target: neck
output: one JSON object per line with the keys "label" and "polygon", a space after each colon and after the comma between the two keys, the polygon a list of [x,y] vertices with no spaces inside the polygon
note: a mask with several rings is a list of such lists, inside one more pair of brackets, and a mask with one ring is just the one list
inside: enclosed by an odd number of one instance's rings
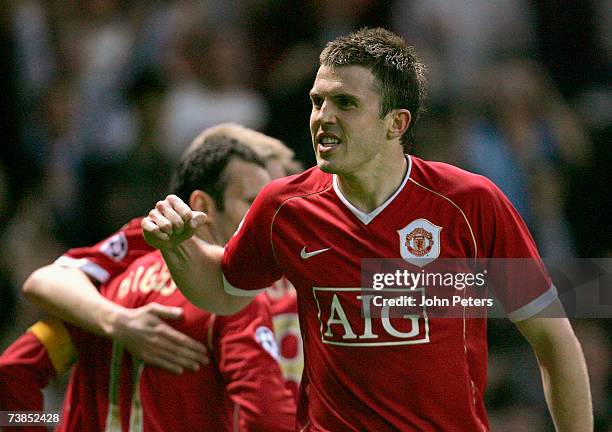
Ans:
{"label": "neck", "polygon": [[342,174],[337,176],[340,189],[347,200],[357,208],[365,213],[369,213],[378,207],[388,199],[400,186],[405,176],[408,165],[405,157],[399,157],[390,161],[384,166],[380,166],[375,169],[364,170],[358,173],[347,175]]}

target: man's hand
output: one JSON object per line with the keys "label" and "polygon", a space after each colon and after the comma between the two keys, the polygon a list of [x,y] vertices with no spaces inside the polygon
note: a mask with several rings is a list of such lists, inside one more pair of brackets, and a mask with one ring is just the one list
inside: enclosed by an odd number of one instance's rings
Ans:
{"label": "man's hand", "polygon": [[152,303],[137,309],[131,309],[117,304],[102,296],[88,276],[80,270],[52,264],[37,270],[28,279],[24,285],[24,294],[33,302],[59,318],[101,336],[114,339],[124,344],[128,350],[148,363],[164,368],[172,372],[180,373],[184,367],[195,369],[198,362],[208,364],[206,347],[201,343],[179,332],[161,319],[179,319],[182,315],[182,309]]}
{"label": "man's hand", "polygon": [[163,251],[174,247],[193,236],[197,228],[206,222],[206,216],[203,212],[192,211],[188,205],[175,195],[169,195],[165,200],[157,202],[155,208],[149,212],[148,217],[144,218],[141,225],[143,230],[145,240],[152,246]]}
{"label": "man's hand", "polygon": [[206,346],[192,338],[176,330],[161,319],[179,319],[182,315],[182,308],[178,307],[163,306],[157,303],[151,303],[139,308],[129,309],[116,321],[113,338],[123,343],[126,349],[149,364],[160,367],[174,373],[181,374],[185,368],[197,371],[201,362],[205,365],[209,363]]}
{"label": "man's hand", "polygon": [[252,298],[248,296],[236,296],[226,293],[223,286],[222,262],[224,250],[222,247],[210,244],[198,239],[194,235],[197,229],[206,223],[207,217],[204,213],[192,210],[180,199],[174,195],[169,195],[165,200],[158,202],[156,206],[142,222],[142,226],[145,240],[152,246],[160,250],[175,283],[184,296],[194,305],[210,312],[222,315],[230,315],[236,313],[249,304]]}

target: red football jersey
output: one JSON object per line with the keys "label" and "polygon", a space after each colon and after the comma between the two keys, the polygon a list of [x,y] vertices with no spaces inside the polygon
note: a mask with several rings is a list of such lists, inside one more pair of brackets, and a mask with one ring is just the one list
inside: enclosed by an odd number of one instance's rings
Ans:
{"label": "red football jersey", "polygon": [[[123,430],[128,430],[131,399],[131,376],[129,364],[131,358],[122,356],[122,352],[115,351],[116,362],[124,361],[126,365],[122,370],[124,386],[109,387],[113,346],[110,341],[69,325],[79,355],[82,360],[74,369],[66,391],[64,400],[62,422],[58,428],[58,432],[71,430],[94,431],[121,424]],[[56,260],[56,264],[80,269],[101,285],[108,283],[127,269],[131,262],[154,250],[144,240],[141,227],[141,217],[130,221],[115,233],[93,246],[70,249],[62,256]],[[119,412],[123,414],[120,419]]]}
{"label": "red football jersey", "polygon": [[[130,409],[132,401],[132,373],[130,359],[119,350],[113,351],[113,345],[111,341],[75,327],[71,334],[79,357],[73,368],[64,399],[60,425],[56,428],[56,432],[82,431],[91,432],[103,430],[122,431],[128,431],[130,422]],[[111,374],[113,370],[117,370],[115,379],[111,381]]]}
{"label": "red football jersey", "polygon": [[[44,411],[44,399],[42,390],[47,384],[49,380],[55,377],[55,369],[44,347],[33,333],[27,331],[7,348],[0,357],[0,411]],[[2,430],[9,432],[44,432],[48,429],[43,426],[11,427],[5,426]]]}
{"label": "red football jersey", "polygon": [[[205,312],[189,303],[176,287],[160,253],[156,251],[137,259],[120,275],[101,287],[101,293],[116,303],[133,308],[152,302],[183,308],[183,318],[170,322],[176,329],[207,345],[212,362],[197,372],[189,371],[177,375],[132,361],[122,353],[119,345],[94,337],[85,345],[77,344],[80,357],[71,380],[65,417],[65,431],[77,424],[83,430],[95,430],[83,425],[88,416],[99,425],[121,425],[125,431],[130,423],[147,431],[190,430],[231,430],[237,420],[236,430],[293,430],[295,421],[295,405],[289,391],[285,388],[278,362],[278,348],[274,340],[268,300],[262,295],[241,312],[231,316],[218,316]],[[76,410],[81,410],[74,416],[70,415]],[[95,408],[94,413],[85,413]]]}
{"label": "red football jersey", "polygon": [[74,248],[69,250],[62,256],[56,260],[57,264],[67,267],[78,268],[99,283],[105,283],[124,271],[131,262],[145,254],[154,250],[144,239],[141,226],[142,218],[134,218],[117,232],[93,246]]}
{"label": "red football jersey", "polygon": [[[111,347],[109,341],[71,326],[62,324],[58,321],[51,326],[44,322],[37,323],[31,329],[16,340],[0,357],[0,410],[15,411],[44,411],[44,401],[42,389],[46,387],[50,379],[63,374],[76,359],[76,347],[81,351],[81,356],[88,361],[87,365],[77,363],[67,388],[60,423],[55,430],[92,432],[105,430],[109,419],[120,421],[118,409],[114,417],[108,415],[109,403],[109,364]],[[131,381],[129,366],[124,368],[123,388],[116,387],[121,393],[123,420],[121,428],[111,430],[129,430],[129,422],[131,395],[129,386]],[[47,427],[39,426],[5,428],[6,431],[47,431]]]}
{"label": "red football jersey", "polygon": [[[120,277],[114,279],[134,261],[152,249],[143,241],[140,219],[134,219],[115,234],[92,247],[73,248],[56,262],[61,265],[79,268],[101,283],[111,281],[100,289],[104,295],[128,307],[139,307],[152,300],[164,304],[169,299],[170,303],[188,309],[179,328],[194,337],[206,338],[216,364],[211,371],[185,374],[178,384],[189,382],[197,390],[189,389],[191,404],[185,404],[183,399],[157,391],[167,385],[177,389],[176,376],[157,369],[141,368],[109,341],[66,324],[70,333],[40,323],[32,328],[41,332],[28,332],[12,344],[0,358],[1,407],[6,410],[42,410],[43,399],[41,390],[56,373],[60,374],[74,361],[71,340],[76,346],[81,360],[75,368],[67,389],[61,425],[56,430],[98,431],[109,427],[129,430],[130,422],[144,422],[146,430],[166,430],[211,428],[217,430],[228,430],[236,419],[240,424],[235,426],[235,430],[293,430],[295,407],[279,382],[278,366],[269,356],[279,359],[279,352],[272,336],[268,302],[263,297],[240,313],[231,317],[217,317],[203,312],[189,304],[168,280],[169,275],[159,255]],[[160,275],[169,288],[152,294],[146,290],[152,276]],[[279,309],[283,313],[291,309],[290,295],[283,299],[272,296]],[[142,392],[132,394],[133,373],[143,373],[144,380],[135,375],[141,384]],[[125,292],[125,284],[135,278],[137,286],[144,287],[144,291]],[[142,403],[147,408],[143,419],[139,410]],[[145,272],[148,263],[154,268],[154,272]],[[206,400],[206,414],[201,408]],[[130,418],[133,407],[138,411]],[[201,424],[205,416],[208,426]]]}
{"label": "red football jersey", "polygon": [[[42,391],[47,385],[50,380],[66,372],[76,362],[77,354],[74,342],[79,340],[83,332],[54,318],[37,322],[25,333],[12,343],[0,357],[0,410],[15,411],[44,411],[44,399]],[[33,427],[3,428],[7,431],[47,431],[46,427]],[[67,429],[62,426],[55,430],[76,430],[91,431],[102,430],[102,427],[94,423],[92,428],[80,427]],[[91,414],[96,412],[95,405],[87,411]]]}
{"label": "red football jersey", "polygon": [[40,390],[46,386],[49,380],[55,377],[55,369],[45,349],[39,349],[42,345],[33,333],[27,331],[7,348],[0,357],[0,411],[42,411],[44,407],[43,402],[43,395]]}
{"label": "red football jersey", "polygon": [[299,325],[296,291],[292,284],[285,278],[275,282],[266,292],[271,305],[271,312],[274,332],[279,349],[280,357],[280,363],[286,385],[291,391],[296,401],[298,397],[298,391],[304,367],[303,346]]}
{"label": "red football jersey", "polygon": [[[361,261],[369,258],[420,259],[430,261],[443,258],[518,257],[539,259],[533,240],[519,215],[502,193],[487,179],[442,163],[427,162],[408,156],[408,170],[398,190],[378,208],[367,214],[354,207],[340,192],[336,177],[314,168],[302,174],[274,181],[260,193],[237,232],[225,248],[223,263],[226,291],[243,295],[269,285],[284,275],[297,289],[299,314],[306,359],[298,409],[298,429],[309,431],[415,431],[480,431],[489,429],[483,401],[487,370],[486,320],[473,318],[431,318],[426,313],[394,318],[364,318],[362,312],[370,298],[361,294]],[[505,307],[512,319],[524,319],[538,312],[555,298],[556,292],[543,268],[528,289],[506,297]]]}
{"label": "red football jersey", "polygon": [[[104,283],[111,280],[122,272],[136,259],[153,250],[144,240],[140,224],[143,218],[138,218],[132,220],[116,233],[93,246],[71,249],[56,261],[57,264],[78,268],[99,282]],[[301,339],[299,343],[298,359],[285,357],[289,356],[290,350],[280,354],[280,361],[284,371],[288,362],[291,370],[299,369],[299,373],[286,373],[287,379],[287,387],[296,393],[299,379],[296,383],[296,377],[301,374],[300,364],[301,356]],[[295,312],[291,307],[292,303],[291,297],[281,301],[274,296],[273,305],[280,301],[279,306],[275,308],[283,315],[276,321],[275,326],[283,329],[289,325],[291,329],[295,328],[295,322],[291,323],[286,312]],[[111,352],[111,344],[101,339],[99,349],[105,350],[108,358]],[[117,299],[118,295],[113,296],[113,291],[104,287],[103,292],[111,293],[110,297],[122,305],[123,299]],[[239,320],[225,325],[226,331],[232,329],[231,325],[239,326]],[[108,383],[99,394],[106,396],[108,389]],[[98,407],[99,412],[107,413],[108,407]],[[126,306],[136,307],[133,298]],[[139,301],[144,301],[144,297],[133,297]],[[99,366],[108,370],[108,363]],[[79,381],[86,385],[87,379],[80,379]],[[154,299],[159,303],[165,303],[159,299]],[[226,320],[224,318],[219,321],[219,325]],[[70,393],[67,398],[67,403],[70,398]],[[77,394],[80,392],[76,391],[71,393]],[[106,403],[109,399],[103,399]],[[188,308],[193,308],[190,304]]]}

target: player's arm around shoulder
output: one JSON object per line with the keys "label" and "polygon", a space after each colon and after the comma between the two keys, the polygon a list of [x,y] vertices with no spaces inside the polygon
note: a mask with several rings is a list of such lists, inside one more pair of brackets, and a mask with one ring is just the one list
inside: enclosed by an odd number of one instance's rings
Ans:
{"label": "player's arm around shoulder", "polygon": [[134,219],[113,234],[94,245],[72,248],[66,252],[53,263],[42,267],[34,271],[25,282],[22,288],[25,297],[33,303],[61,319],[72,323],[94,333],[112,338],[115,327],[114,321],[124,310],[103,297],[98,290],[100,285],[104,284],[121,274],[132,261],[152,250],[144,241],[140,225],[140,219]]}
{"label": "player's arm around shoulder", "polygon": [[184,368],[195,368],[197,362],[207,362],[205,345],[175,330],[162,319],[179,319],[182,315],[182,309],[153,303],[137,308],[127,308],[113,302],[102,295],[87,274],[76,268],[64,267],[58,264],[51,264],[35,271],[24,283],[23,292],[28,299],[55,316],[93,333],[121,342],[133,354],[150,364],[164,368],[175,373],[181,373]]}
{"label": "player's arm around shoulder", "polygon": [[195,237],[197,230],[206,223],[206,213],[194,211],[178,197],[170,194],[165,200],[159,201],[142,222],[143,233],[146,241],[152,246],[160,250],[176,285],[190,302],[201,308],[217,314],[226,315],[238,312],[253,300],[249,297],[234,296],[226,293],[223,286],[223,278],[221,266],[223,255],[223,247],[209,244]]}
{"label": "player's arm around shoulder", "polygon": [[557,431],[564,432],[593,431],[592,405],[588,375],[585,361],[581,346],[573,331],[570,322],[565,316],[561,303],[558,299],[537,315],[516,323],[517,327],[529,342],[536,355],[540,367],[546,400]]}
{"label": "player's arm around shoulder", "polygon": [[28,300],[57,317],[80,326],[99,335],[112,336],[112,330],[111,320],[118,312],[119,307],[113,303],[103,298],[98,291],[96,286],[87,274],[77,268],[65,267],[55,263],[40,268],[34,271],[25,282],[22,288],[24,295]]}

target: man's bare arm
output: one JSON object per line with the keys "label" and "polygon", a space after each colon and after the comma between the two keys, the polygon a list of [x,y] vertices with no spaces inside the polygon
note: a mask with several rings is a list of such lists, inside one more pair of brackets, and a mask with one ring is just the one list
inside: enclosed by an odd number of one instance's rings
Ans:
{"label": "man's bare arm", "polygon": [[251,297],[234,296],[226,293],[223,287],[223,278],[221,264],[224,250],[220,247],[206,243],[194,237],[197,228],[206,223],[206,215],[201,212],[192,211],[182,200],[174,195],[169,195],[165,200],[158,202],[156,206],[142,222],[142,226],[145,239],[151,246],[160,249],[173,278],[177,286],[181,291],[194,305],[211,312],[223,315],[228,315],[238,312],[251,302]]}
{"label": "man's bare arm", "polygon": [[[540,367],[546,400],[557,431],[562,432],[593,431],[593,421],[592,406],[587,369],[581,346],[574,333],[568,319],[564,317],[564,312],[561,303],[557,300],[538,315],[517,323],[517,327],[529,342],[536,355]],[[546,318],[553,316],[562,318]]]}
{"label": "man's bare arm", "polygon": [[80,270],[53,264],[37,269],[26,281],[23,287],[24,295],[31,301],[57,317],[72,323],[93,333],[120,341],[125,345],[128,350],[148,363],[179,374],[184,368],[197,369],[199,362],[208,363],[205,345],[175,330],[161,319],[177,319],[183,314],[181,309],[152,303],[137,309],[129,309],[114,303],[102,296],[87,275]]}

